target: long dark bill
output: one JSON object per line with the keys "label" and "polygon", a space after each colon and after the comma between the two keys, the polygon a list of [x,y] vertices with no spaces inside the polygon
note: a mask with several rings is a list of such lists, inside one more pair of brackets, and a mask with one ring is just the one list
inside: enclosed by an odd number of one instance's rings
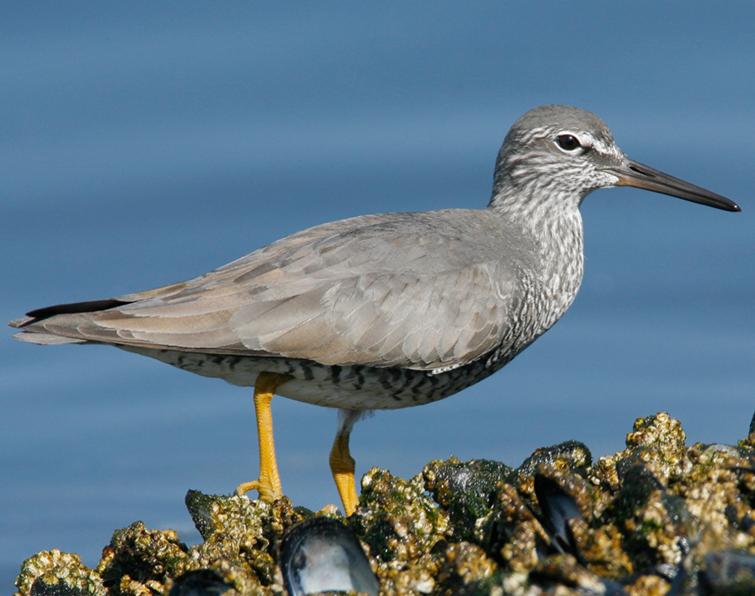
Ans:
{"label": "long dark bill", "polygon": [[625,166],[610,170],[620,178],[616,186],[629,186],[648,190],[684,199],[693,202],[732,212],[738,212],[742,209],[734,202],[722,196],[632,160],[628,160]]}

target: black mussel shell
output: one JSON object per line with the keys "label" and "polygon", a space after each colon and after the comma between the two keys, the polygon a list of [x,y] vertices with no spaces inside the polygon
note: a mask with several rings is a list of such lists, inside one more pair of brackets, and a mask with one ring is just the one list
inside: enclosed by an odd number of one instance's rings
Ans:
{"label": "black mussel shell", "polygon": [[704,569],[699,572],[700,587],[703,594],[729,594],[733,595],[746,594],[755,594],[755,556],[744,551],[737,551],[729,550],[709,553],[704,557],[705,562]]}
{"label": "black mussel shell", "polygon": [[281,548],[280,563],[286,588],[291,596],[299,596],[313,593],[324,592],[355,591],[377,596],[379,585],[359,542],[351,529],[336,520],[323,517],[315,517],[304,521],[290,528],[284,536]]}
{"label": "black mussel shell", "polygon": [[221,576],[215,571],[210,569],[201,569],[187,572],[177,578],[168,596],[218,596],[224,594],[233,588],[233,586],[225,582]]}
{"label": "black mussel shell", "polygon": [[569,519],[583,519],[582,514],[574,498],[563,490],[555,480],[536,472],[534,479],[534,488],[536,497],[542,513],[541,522],[551,537],[552,545],[558,552],[573,554],[579,558],[578,550],[568,524]]}

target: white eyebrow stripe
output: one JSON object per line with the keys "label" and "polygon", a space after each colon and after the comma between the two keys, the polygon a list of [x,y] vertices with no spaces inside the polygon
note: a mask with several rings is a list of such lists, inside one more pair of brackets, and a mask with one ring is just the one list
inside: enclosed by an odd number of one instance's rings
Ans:
{"label": "white eyebrow stripe", "polygon": [[597,150],[598,152],[606,154],[611,152],[611,148],[603,141],[598,139],[593,139],[593,144],[592,142],[593,149]]}
{"label": "white eyebrow stripe", "polygon": [[604,141],[600,139],[593,139],[593,149],[602,154],[606,155],[617,156],[617,157],[621,155],[621,153],[618,149],[615,144],[609,144]]}

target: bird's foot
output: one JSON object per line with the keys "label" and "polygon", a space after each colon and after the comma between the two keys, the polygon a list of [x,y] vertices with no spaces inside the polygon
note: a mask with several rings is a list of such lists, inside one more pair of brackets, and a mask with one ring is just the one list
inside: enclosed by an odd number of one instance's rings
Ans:
{"label": "bird's foot", "polygon": [[262,477],[256,480],[242,483],[236,487],[235,492],[236,496],[243,496],[248,492],[254,490],[258,492],[260,499],[266,502],[271,503],[283,496],[281,485],[263,477]]}

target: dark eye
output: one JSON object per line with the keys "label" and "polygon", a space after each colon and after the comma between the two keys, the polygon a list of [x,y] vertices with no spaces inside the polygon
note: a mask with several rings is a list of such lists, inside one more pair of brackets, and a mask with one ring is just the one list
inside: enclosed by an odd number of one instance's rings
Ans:
{"label": "dark eye", "polygon": [[566,151],[572,152],[581,147],[579,140],[574,135],[568,134],[562,134],[557,137],[557,142],[560,148]]}

